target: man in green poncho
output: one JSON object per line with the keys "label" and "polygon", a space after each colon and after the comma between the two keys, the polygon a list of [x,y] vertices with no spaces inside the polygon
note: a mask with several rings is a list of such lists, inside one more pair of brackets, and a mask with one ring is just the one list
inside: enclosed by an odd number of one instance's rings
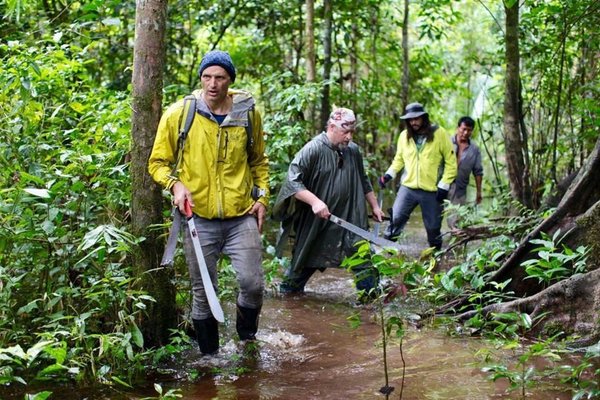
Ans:
{"label": "man in green poncho", "polygon": [[[326,131],[315,137],[298,152],[289,167],[287,178],[283,184],[274,207],[274,217],[282,221],[283,232],[279,242],[284,240],[290,235],[295,237],[291,264],[280,287],[281,293],[302,293],[307,282],[316,270],[324,271],[326,267],[338,267],[344,258],[353,254],[356,250],[355,244],[361,238],[335,224],[329,222],[328,218],[332,214],[364,229],[368,229],[367,201],[373,211],[375,221],[382,222],[384,214],[378,204],[371,184],[367,178],[359,147],[351,140],[356,128],[356,118],[352,110],[345,108],[337,108],[330,115]],[[368,265],[353,267],[357,289],[367,293],[378,285],[378,275],[376,269]]]}

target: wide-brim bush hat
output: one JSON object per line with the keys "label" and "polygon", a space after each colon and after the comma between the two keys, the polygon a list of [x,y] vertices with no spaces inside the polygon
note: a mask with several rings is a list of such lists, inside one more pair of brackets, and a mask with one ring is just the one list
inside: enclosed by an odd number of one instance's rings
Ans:
{"label": "wide-brim bush hat", "polygon": [[411,103],[406,106],[405,111],[405,115],[401,116],[400,118],[404,120],[406,119],[410,119],[417,118],[424,115],[428,115],[423,105],[417,102],[413,103]]}

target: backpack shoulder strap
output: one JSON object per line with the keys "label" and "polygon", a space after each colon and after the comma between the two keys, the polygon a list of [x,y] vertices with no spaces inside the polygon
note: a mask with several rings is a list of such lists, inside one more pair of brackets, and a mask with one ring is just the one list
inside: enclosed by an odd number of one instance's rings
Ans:
{"label": "backpack shoulder strap", "polygon": [[[196,98],[192,93],[184,98],[184,104],[182,112],[180,116],[179,127],[179,134],[178,141],[185,141],[195,117],[196,111]],[[185,122],[183,125],[183,127],[181,123],[185,113]]]}
{"label": "backpack shoulder strap", "polygon": [[[184,103],[182,111],[180,115],[179,124],[179,131],[177,143],[177,157],[171,175],[176,178],[178,175],[178,170],[183,157],[183,150],[186,139],[195,117],[196,111],[196,98],[192,93],[184,98]],[[182,120],[185,114],[185,121]]]}
{"label": "backpack shoulder strap", "polygon": [[247,151],[248,157],[250,157],[251,151],[254,144],[253,129],[253,121],[254,107],[252,107],[252,108],[248,110],[248,114],[247,119],[248,119],[248,123],[246,127],[247,139]]}

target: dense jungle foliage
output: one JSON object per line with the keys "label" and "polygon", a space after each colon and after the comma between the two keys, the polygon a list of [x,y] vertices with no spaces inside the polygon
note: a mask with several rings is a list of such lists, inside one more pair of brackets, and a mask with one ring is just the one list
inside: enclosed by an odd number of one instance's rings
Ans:
{"label": "dense jungle foliage", "polygon": [[[321,102],[354,108],[362,124],[354,140],[363,148],[373,182],[389,164],[402,123],[403,97],[426,104],[432,120],[452,131],[460,115],[471,115],[478,121],[475,136],[485,158],[484,192],[488,206],[471,221],[469,209],[462,209],[464,224],[496,224],[501,215],[497,236],[470,253],[458,255],[456,265],[446,273],[433,271],[429,264],[400,263],[389,275],[406,275],[410,291],[437,306],[467,292],[471,303],[485,305],[507,295],[483,286],[484,278],[508,255],[522,236],[556,205],[549,200],[558,190],[563,179],[576,174],[594,148],[600,132],[598,68],[600,2],[592,0],[521,0],[519,18],[521,126],[534,207],[528,208],[511,201],[503,135],[505,13],[516,1],[418,0],[404,1],[327,1],[315,3],[316,80],[306,80],[305,6],[302,2],[276,1],[168,1],[163,106],[185,95],[198,86],[197,69],[202,54],[216,47],[230,52],[239,72],[234,87],[252,90],[264,116],[271,170],[271,191],[275,194],[292,157],[319,129]],[[144,238],[130,234],[131,83],[136,3],[111,0],[0,0],[0,128],[3,138],[0,147],[0,384],[15,385],[46,381],[133,386],[146,367],[186,344],[188,289],[182,260],[175,266],[179,325],[173,327],[172,344],[161,348],[145,347],[141,326],[146,308],[155,299],[138,284],[140,277],[133,273],[131,253]],[[526,265],[533,277],[547,284],[584,270],[588,248],[564,249],[558,237],[545,237],[538,243],[540,258]],[[532,322],[524,318],[503,325],[502,333],[519,334]],[[266,256],[270,280],[277,276],[282,261]],[[403,93],[403,68],[408,60],[407,93]],[[407,46],[403,52],[403,20],[407,16]],[[223,279],[223,296],[232,290],[232,280]],[[469,324],[480,330],[485,322],[475,317]],[[273,232],[265,234],[265,248],[272,246]],[[597,385],[583,387],[584,393],[598,393]],[[332,40],[330,49],[323,45],[327,32]],[[165,225],[168,220],[168,200],[165,196]],[[164,232],[164,224],[152,228]]]}

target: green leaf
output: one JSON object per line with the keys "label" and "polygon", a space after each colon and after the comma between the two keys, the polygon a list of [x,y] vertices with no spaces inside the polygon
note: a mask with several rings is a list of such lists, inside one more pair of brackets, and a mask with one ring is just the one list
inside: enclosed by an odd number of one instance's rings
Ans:
{"label": "green leaf", "polygon": [[43,198],[49,198],[51,197],[48,190],[46,189],[28,188],[24,188],[23,190],[28,193],[35,196]]}
{"label": "green leaf", "polygon": [[116,382],[123,386],[128,387],[126,388],[131,388],[133,387],[118,377],[114,376],[112,376],[111,379]]}
{"label": "green leaf", "polygon": [[30,364],[39,354],[40,353],[45,350],[45,348],[54,343],[53,341],[48,340],[44,340],[37,343],[33,346],[27,350],[27,356],[29,360]]}
{"label": "green leaf", "polygon": [[127,358],[132,361],[133,361],[134,357],[134,354],[132,346],[128,343],[127,344],[125,347]]}
{"label": "green leaf", "polygon": [[162,395],[163,391],[162,386],[160,384],[156,383],[154,383],[154,388],[156,392],[160,395]]}
{"label": "green leaf", "polygon": [[131,332],[133,342],[140,348],[143,348],[144,342],[142,333],[135,323],[132,322],[130,325],[130,334]]}
{"label": "green leaf", "polygon": [[77,102],[73,102],[69,104],[70,108],[77,112],[81,114],[85,112],[87,108],[87,106],[82,104],[82,103]]}
{"label": "green leaf", "polygon": [[48,391],[44,391],[34,394],[26,394],[25,397],[26,400],[45,400],[49,398],[52,394],[52,392]]}
{"label": "green leaf", "polygon": [[53,376],[57,374],[57,373],[61,374],[68,369],[64,366],[59,364],[53,364],[49,366],[38,372],[37,376],[35,377],[39,379],[42,378],[49,376]]}
{"label": "green leaf", "polygon": [[66,342],[63,341],[59,343],[59,346],[49,346],[44,349],[44,352],[54,359],[57,364],[63,364],[66,359],[67,355],[67,353]]}
{"label": "green leaf", "polygon": [[118,18],[106,18],[102,20],[102,22],[103,24],[109,26],[121,26],[121,20]]}
{"label": "green leaf", "polygon": [[98,243],[100,235],[101,235],[104,227],[103,226],[99,226],[97,227],[91,231],[87,232],[84,237],[83,242],[80,244],[79,251],[84,251]]}
{"label": "green leaf", "polygon": [[10,355],[19,359],[24,360],[28,357],[27,356],[25,352],[20,345],[15,345],[17,346],[13,346],[6,348],[1,348],[0,351],[0,355],[4,353]]}
{"label": "green leaf", "polygon": [[56,116],[64,106],[66,104],[61,104],[57,107],[56,107],[52,114],[51,113],[50,119],[54,119]]}
{"label": "green leaf", "polygon": [[37,303],[40,299],[36,299],[21,307],[17,310],[17,314],[21,315],[24,314],[28,314],[32,312],[33,310],[38,309],[38,307]]}
{"label": "green leaf", "polygon": [[55,231],[56,227],[52,222],[48,220],[44,220],[41,225],[42,230],[48,235],[50,235]]}

